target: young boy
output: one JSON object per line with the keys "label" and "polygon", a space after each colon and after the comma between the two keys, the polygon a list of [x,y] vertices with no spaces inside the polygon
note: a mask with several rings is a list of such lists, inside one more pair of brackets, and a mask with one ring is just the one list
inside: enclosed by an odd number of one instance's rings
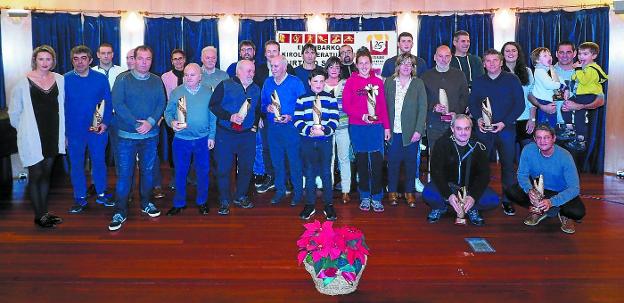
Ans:
{"label": "young boy", "polygon": [[[531,58],[535,66],[534,77],[535,81],[531,92],[541,105],[546,105],[554,102],[553,95],[553,90],[561,90],[565,89],[565,85],[553,79],[553,75],[548,75],[552,67],[552,57],[549,49],[543,47],[539,47],[531,52]],[[557,123],[557,113],[549,114],[538,108],[537,115],[537,124],[543,123],[547,123],[554,128]]]}
{"label": "young boy", "polygon": [[[570,80],[576,82],[576,96],[570,99],[578,104],[585,105],[592,104],[598,95],[604,95],[602,84],[607,81],[608,77],[599,65],[594,62],[599,52],[599,48],[598,44],[591,42],[583,42],[578,49],[578,62],[574,63],[575,71]],[[585,150],[585,140],[587,136],[587,128],[586,115],[587,109],[582,109],[571,112],[562,112],[562,115],[568,129],[573,129],[576,134],[576,140],[567,143],[568,147],[578,150]]]}
{"label": "young boy", "polygon": [[304,174],[306,179],[305,190],[305,206],[299,217],[305,220],[309,219],[315,212],[316,190],[316,176],[320,175],[324,188],[323,192],[324,210],[327,220],[336,220],[337,216],[332,203],[332,180],[331,171],[333,147],[333,136],[338,123],[338,102],[331,94],[324,91],[327,74],[325,70],[315,69],[310,72],[309,81],[311,91],[297,98],[294,115],[294,125],[302,136],[301,143],[301,154],[304,164]]}

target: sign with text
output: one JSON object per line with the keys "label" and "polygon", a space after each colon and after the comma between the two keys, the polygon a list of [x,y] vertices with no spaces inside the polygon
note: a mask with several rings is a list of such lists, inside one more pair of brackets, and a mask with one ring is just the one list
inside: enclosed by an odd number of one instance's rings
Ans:
{"label": "sign with text", "polygon": [[281,53],[285,56],[290,64],[294,67],[303,64],[302,48],[307,43],[311,43],[315,45],[317,49],[317,57],[316,61],[319,66],[324,66],[326,60],[332,56],[339,56],[339,50],[342,45],[350,45],[354,51],[354,56],[358,49],[362,47],[367,47],[371,54],[373,61],[372,63],[374,71],[379,74],[386,59],[393,57],[397,54],[397,34],[393,31],[374,31],[352,32],[336,32],[312,33],[297,31],[278,31],[276,35],[277,40],[280,44]]}

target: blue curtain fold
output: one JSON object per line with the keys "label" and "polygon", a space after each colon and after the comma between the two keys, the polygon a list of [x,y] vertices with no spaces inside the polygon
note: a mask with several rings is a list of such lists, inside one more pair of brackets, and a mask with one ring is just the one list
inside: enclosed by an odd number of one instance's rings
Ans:
{"label": "blue curtain fold", "polygon": [[306,20],[304,19],[294,19],[278,18],[280,19],[276,19],[277,29],[275,30],[282,31],[306,31]]}
{"label": "blue curtain fold", "polygon": [[355,17],[351,18],[346,18],[342,19],[334,18],[330,18],[328,22],[328,31],[357,31],[359,30],[359,26],[360,18],[358,17]]}
{"label": "blue curtain fold", "polygon": [[151,71],[157,75],[161,75],[171,68],[170,53],[176,48],[182,48],[182,18],[145,18],[145,26],[144,43],[152,48],[154,52],[152,63]]}
{"label": "blue curtain fold", "polygon": [[480,57],[481,57],[484,52],[494,46],[493,22],[493,14],[475,14],[471,15],[457,15],[455,31],[460,30],[464,30],[470,33],[470,47],[469,52]]}
{"label": "blue curtain fold", "polygon": [[258,21],[247,19],[241,19],[240,21],[238,41],[249,40],[253,42],[256,46],[256,60],[261,63],[266,61],[264,54],[264,43],[268,40],[275,40],[275,24],[274,19],[267,19],[262,21]]}
{"label": "blue curtain fold", "polygon": [[0,109],[5,109],[6,107],[6,102],[5,85],[4,81],[3,62],[2,48],[1,29],[1,24],[0,27]]}
{"label": "blue curtain fold", "polygon": [[396,16],[391,16],[389,17],[366,18],[362,18],[362,31],[396,31]]}
{"label": "blue curtain fold", "polygon": [[106,17],[101,15],[96,17],[90,16],[84,16],[83,28],[84,40],[84,44],[92,50],[94,54],[93,66],[100,64],[95,53],[101,43],[108,43],[112,45],[114,53],[113,64],[120,65],[120,58],[124,55],[121,54],[120,35],[120,17]]}
{"label": "blue curtain fold", "polygon": [[[183,22],[183,48],[186,53],[188,63],[194,62],[201,65],[201,50],[207,46],[213,46],[218,49],[219,47],[218,24],[218,19],[214,18],[208,19],[203,19],[199,21],[192,21],[184,17]],[[219,67],[219,59],[217,56],[217,67]],[[170,64],[170,59],[168,63]]]}
{"label": "blue curtain fold", "polygon": [[47,44],[53,47],[57,55],[57,63],[54,71],[61,74],[65,73],[73,68],[71,63],[70,54],[71,48],[75,46],[83,43],[83,28],[80,14],[76,15],[67,13],[56,13],[52,14],[32,12],[32,43],[34,47]]}
{"label": "blue curtain fold", "polygon": [[[529,58],[528,54],[537,47],[547,47],[554,53],[558,42],[566,40],[578,45],[583,42],[592,41],[600,45],[600,52],[596,61],[608,74],[609,44],[609,7],[596,8],[569,12],[561,10],[546,12],[540,12],[518,13],[516,23],[516,40],[524,49],[525,55]],[[606,112],[608,105],[607,99],[605,95],[605,105],[595,110],[589,111],[589,137],[587,143],[587,150],[582,156],[582,163],[577,163],[581,172],[604,173],[604,165],[606,120]],[[604,91],[606,96],[608,87],[608,81],[604,86]]]}

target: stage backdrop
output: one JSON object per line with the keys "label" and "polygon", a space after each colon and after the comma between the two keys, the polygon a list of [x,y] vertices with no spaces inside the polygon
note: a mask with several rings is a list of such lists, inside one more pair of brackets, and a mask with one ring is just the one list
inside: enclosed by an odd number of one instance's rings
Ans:
{"label": "stage backdrop", "polygon": [[373,60],[373,70],[379,75],[385,60],[397,54],[397,35],[395,31],[374,31],[352,32],[334,32],[316,33],[285,31],[278,31],[276,36],[280,45],[281,52],[292,66],[298,66],[303,63],[302,52],[303,46],[307,43],[313,43],[317,48],[317,65],[324,66],[325,61],[332,56],[338,56],[340,47],[345,44],[351,45],[355,52],[362,47],[366,47],[370,50]]}

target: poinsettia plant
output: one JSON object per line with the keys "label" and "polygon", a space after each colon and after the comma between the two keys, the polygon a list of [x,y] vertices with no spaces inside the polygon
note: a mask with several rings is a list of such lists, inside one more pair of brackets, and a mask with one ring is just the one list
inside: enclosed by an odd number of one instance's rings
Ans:
{"label": "poinsettia plant", "polygon": [[363,233],[358,229],[348,226],[337,228],[333,228],[333,221],[326,221],[322,224],[317,220],[311,223],[304,224],[305,230],[297,242],[299,248],[298,259],[299,264],[305,262],[314,267],[317,278],[323,279],[324,286],[330,283],[339,276],[341,276],[350,283],[354,281],[361,270],[366,261],[366,256],[369,255],[369,249],[365,242]]}

